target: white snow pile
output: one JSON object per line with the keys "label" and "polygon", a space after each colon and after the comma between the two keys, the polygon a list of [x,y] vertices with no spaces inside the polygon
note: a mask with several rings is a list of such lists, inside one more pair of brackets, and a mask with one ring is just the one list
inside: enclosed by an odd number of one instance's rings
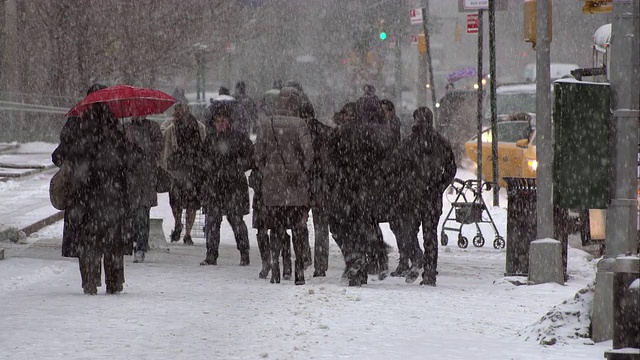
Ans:
{"label": "white snow pile", "polygon": [[529,326],[519,333],[520,337],[525,337],[525,341],[535,341],[542,345],[554,345],[558,344],[565,345],[577,341],[581,341],[585,344],[594,344],[590,339],[591,314],[594,295],[595,283],[593,282],[584,288],[578,291],[572,299],[565,300],[560,304],[555,306],[537,322]]}

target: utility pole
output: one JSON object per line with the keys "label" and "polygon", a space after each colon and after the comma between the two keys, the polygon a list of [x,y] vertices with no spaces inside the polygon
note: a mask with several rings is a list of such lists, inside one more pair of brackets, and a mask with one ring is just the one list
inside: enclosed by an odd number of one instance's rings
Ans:
{"label": "utility pole", "polygon": [[536,208],[537,220],[537,239],[554,238],[552,187],[553,161],[553,148],[552,133],[551,112],[550,53],[550,24],[551,0],[537,0],[536,35],[537,40],[536,49],[536,122],[538,146],[537,153],[538,166],[537,171],[537,204]]}
{"label": "utility pole", "polygon": [[620,0],[614,3],[611,42],[611,51],[614,55],[611,60],[610,84],[612,89],[613,123],[614,128],[613,165],[613,195],[607,212],[605,257],[615,257],[621,254],[636,253],[637,223],[637,186],[636,181],[639,121],[639,64],[638,17],[640,13],[640,2],[630,0],[624,1]]}
{"label": "utility pole", "polygon": [[489,48],[490,54],[489,58],[490,74],[490,98],[491,120],[492,146],[492,150],[493,182],[492,186],[493,192],[493,206],[495,207],[499,206],[498,156],[498,137],[499,135],[497,131],[497,110],[496,106],[497,101],[496,96],[496,61],[495,10],[495,0],[489,0]]}
{"label": "utility pole", "polygon": [[[427,55],[425,54],[419,53],[418,73],[417,94],[417,106],[427,106],[427,90],[426,86],[427,72]],[[424,30],[426,19],[426,12],[429,8],[429,0],[423,0],[422,14],[423,22],[423,28]],[[425,34],[425,42],[426,40],[426,32]]]}
{"label": "utility pole", "polygon": [[477,134],[478,132],[477,141],[477,177],[478,191],[481,197],[482,195],[482,168],[483,164],[482,157],[482,136],[481,136],[483,125],[483,86],[482,82],[483,76],[483,20],[484,10],[478,10],[478,34],[477,32],[478,40],[477,65]]}
{"label": "utility pole", "polygon": [[437,114],[435,106],[437,101],[436,98],[436,94],[434,82],[430,44],[430,37],[429,32],[428,19],[427,15],[429,12],[429,0],[426,0],[425,6],[422,10],[423,30],[425,35],[426,49],[427,65],[429,76],[429,88],[431,92],[432,98],[432,109],[434,124],[434,128],[438,123]]}
{"label": "utility pole", "polygon": [[598,262],[597,268],[592,321],[592,340],[597,341],[605,341],[613,338],[613,290],[614,274],[613,269],[617,256],[624,254],[635,254],[637,243],[637,220],[636,175],[639,138],[640,106],[640,92],[638,86],[640,82],[640,42],[637,35],[640,31],[640,3],[636,0],[618,0],[613,2],[613,15],[610,50],[615,55],[611,57],[610,80],[612,93],[613,127],[614,137],[612,147],[613,162],[612,173],[612,194],[606,217],[606,242],[604,258]]}

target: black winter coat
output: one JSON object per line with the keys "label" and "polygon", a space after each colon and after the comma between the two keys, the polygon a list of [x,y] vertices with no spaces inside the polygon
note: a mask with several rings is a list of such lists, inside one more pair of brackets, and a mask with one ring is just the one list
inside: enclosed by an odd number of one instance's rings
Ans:
{"label": "black winter coat", "polygon": [[384,184],[381,168],[382,163],[390,148],[392,142],[391,135],[387,126],[355,121],[346,124],[334,130],[329,140],[330,172],[329,187],[333,190],[330,196],[328,207],[330,214],[335,222],[348,221],[365,218],[379,222],[385,222],[388,214],[387,210],[380,202]]}
{"label": "black winter coat", "polygon": [[118,121],[104,104],[96,104],[77,121],[69,122],[69,131],[64,134],[64,140],[53,155],[55,163],[67,162],[71,169],[67,185],[65,215],[68,223],[63,238],[62,255],[66,257],[76,257],[82,254],[91,254],[98,255],[107,253],[121,255],[132,254],[133,245],[131,237],[124,236],[123,231],[126,210],[128,206],[126,187],[126,176],[127,170],[125,159],[127,145],[124,135],[118,128]]}
{"label": "black winter coat", "polygon": [[312,209],[325,209],[330,190],[328,181],[329,153],[329,139],[333,129],[314,118],[306,119],[312,140],[313,154],[313,161],[309,173],[310,191],[311,205]]}
{"label": "black winter coat", "polygon": [[411,212],[422,214],[429,212],[436,206],[440,212],[442,205],[442,195],[455,176],[457,168],[454,155],[451,146],[447,140],[432,128],[414,127],[411,135],[404,140],[396,151],[385,161],[385,168],[387,172],[387,187],[393,189],[392,196],[394,200],[392,210],[394,216],[399,217]]}
{"label": "black winter coat", "polygon": [[130,170],[127,177],[127,186],[129,205],[134,209],[141,207],[152,207],[157,205],[157,199],[156,186],[158,168],[161,155],[163,150],[164,142],[163,136],[158,123],[147,119],[139,120],[134,120],[125,126],[125,132],[129,145],[127,160]]}
{"label": "black winter coat", "polygon": [[203,147],[203,180],[201,196],[205,213],[217,209],[221,210],[223,215],[229,215],[240,216],[248,214],[250,209],[248,185],[245,172],[253,168],[253,157],[254,149],[253,144],[244,134],[234,131],[208,135]]}

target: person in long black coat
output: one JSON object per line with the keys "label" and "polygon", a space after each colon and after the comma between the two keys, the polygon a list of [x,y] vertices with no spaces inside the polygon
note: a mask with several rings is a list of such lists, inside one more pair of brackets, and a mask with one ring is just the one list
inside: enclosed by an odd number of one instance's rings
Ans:
{"label": "person in long black coat", "polygon": [[311,137],[314,156],[309,172],[311,209],[312,209],[315,239],[314,240],[314,277],[324,277],[328,268],[329,238],[329,220],[327,210],[328,195],[330,191],[328,180],[329,164],[328,158],[329,144],[329,137],[332,131],[332,127],[323,123],[316,118],[313,107],[309,106],[302,109],[303,117],[307,123]]}
{"label": "person in long black coat", "polygon": [[164,145],[164,141],[160,126],[157,122],[141,117],[135,117],[125,127],[125,134],[129,144],[128,151],[129,170],[127,178],[127,187],[129,203],[129,209],[127,219],[128,231],[136,244],[134,258],[134,262],[143,262],[148,249],[150,208],[158,205],[157,198],[156,185],[158,174],[158,169]]}
{"label": "person in long black coat", "polygon": [[67,185],[65,210],[69,212],[68,216],[71,227],[71,236],[63,238],[63,256],[78,256],[83,289],[86,294],[96,294],[101,282],[101,258],[104,262],[106,291],[111,294],[123,291],[124,267],[123,255],[131,255],[133,246],[131,238],[123,234],[124,217],[127,206],[126,189],[126,140],[123,133],[118,127],[118,121],[106,105],[97,102],[80,117],[82,133],[78,132],[73,144],[59,160],[68,162],[70,169],[69,181]]}
{"label": "person in long black coat", "polygon": [[[59,169],[69,163],[74,154],[77,150],[77,143],[86,131],[86,126],[88,123],[82,121],[82,118],[78,116],[72,116],[67,118],[60,134],[60,142],[58,146],[52,154],[52,161]],[[75,212],[70,208],[75,205],[71,202],[65,203],[65,211],[63,221],[63,230],[62,257],[78,257],[77,253],[78,243],[77,235],[75,230],[76,226],[68,215]],[[87,92],[87,95],[99,90],[107,88],[107,86],[97,83],[90,86]]]}
{"label": "person in long black coat", "polygon": [[231,120],[231,108],[223,104],[212,109],[213,122],[216,128],[214,132],[208,134],[203,147],[203,173],[202,196],[205,219],[205,232],[207,251],[206,257],[200,265],[216,265],[220,240],[220,228],[222,217],[226,216],[232,228],[240,255],[240,266],[250,265],[248,232],[243,216],[249,213],[249,195],[247,179],[244,173],[253,167],[253,144],[245,135],[232,129]]}
{"label": "person in long black coat", "polygon": [[[402,238],[398,243],[403,243],[412,263],[411,269],[406,276],[406,282],[412,282],[418,279],[420,268],[423,268],[421,284],[435,286],[436,281],[438,253],[437,230],[438,222],[442,212],[442,196],[447,187],[453,181],[457,169],[454,155],[450,143],[433,128],[433,116],[431,110],[425,107],[420,107],[413,112],[414,122],[411,135],[403,141],[401,145],[389,160],[385,169],[396,175],[396,208],[392,210],[400,226],[399,233]],[[417,237],[420,226],[423,228],[424,254],[422,254]]]}
{"label": "person in long black coat", "polygon": [[369,261],[379,261],[379,259],[370,259],[378,252],[371,247],[378,244],[377,230],[380,213],[379,200],[380,178],[377,172],[381,163],[387,154],[391,133],[371,120],[380,117],[379,101],[369,101],[365,99],[359,104],[361,110],[356,118],[338,127],[331,135],[329,141],[329,156],[333,172],[330,182],[333,190],[329,200],[330,226],[337,239],[344,239],[341,247],[345,256],[346,272],[350,286],[359,286],[367,283],[367,267]]}

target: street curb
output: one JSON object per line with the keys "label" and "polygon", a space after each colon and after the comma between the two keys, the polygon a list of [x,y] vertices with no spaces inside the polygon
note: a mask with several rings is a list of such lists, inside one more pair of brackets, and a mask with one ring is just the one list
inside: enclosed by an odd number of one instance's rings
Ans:
{"label": "street curb", "polygon": [[27,236],[38,231],[43,228],[56,222],[64,218],[64,211],[60,211],[56,213],[47,217],[28,226],[20,230],[25,233],[26,237]]}

